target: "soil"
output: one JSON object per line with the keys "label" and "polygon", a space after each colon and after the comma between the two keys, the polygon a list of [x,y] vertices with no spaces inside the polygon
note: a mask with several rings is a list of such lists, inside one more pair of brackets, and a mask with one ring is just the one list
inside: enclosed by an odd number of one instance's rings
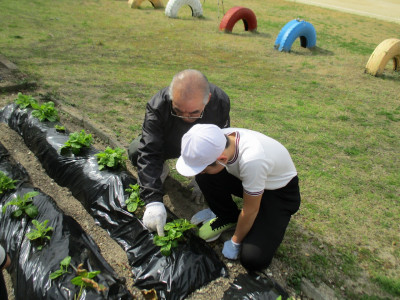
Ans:
{"label": "soil", "polygon": [[35,82],[30,81],[26,75],[19,72],[16,66],[1,55],[0,56],[0,92],[6,92],[15,90],[31,88],[36,86]]}
{"label": "soil", "polygon": [[[134,287],[134,283],[126,254],[122,248],[100,227],[96,225],[93,219],[77,199],[73,197],[68,189],[60,186],[49,177],[33,153],[28,149],[23,140],[17,133],[4,124],[0,123],[0,141],[9,152],[11,156],[25,168],[29,174],[33,185],[52,197],[63,212],[73,217],[94,240],[99,247],[104,258],[114,269],[119,277],[126,278],[126,287],[136,299],[145,299],[141,291]],[[222,299],[225,291],[229,288],[238,275],[246,272],[239,262],[225,259],[221,253],[224,239],[230,238],[229,232],[218,240],[210,244],[227,266],[229,271],[228,277],[220,277],[189,295],[187,299]],[[190,219],[193,214],[204,208],[204,204],[196,204],[189,200],[191,193],[185,186],[171,177],[167,177],[164,186],[166,194],[164,198],[164,203],[177,217]],[[265,273],[287,291],[293,299],[299,299],[298,295],[286,285],[288,272],[284,264],[275,259]],[[102,125],[95,124],[85,121],[86,126],[85,130],[93,135],[95,139],[93,146],[99,150],[103,150],[108,144],[119,144],[111,137],[107,136]],[[66,107],[56,107],[61,113],[61,123],[71,131],[80,131],[82,127],[82,121],[74,117],[77,113]],[[4,94],[0,98],[0,108],[14,101],[17,95],[16,91]],[[7,272],[3,271],[6,281],[10,300],[14,299],[10,277]],[[136,177],[136,169],[128,162],[127,169]],[[5,68],[0,68],[0,77],[3,76]],[[35,94],[40,93],[45,94],[45,91],[35,90]],[[19,86],[17,90],[27,94],[31,93],[28,91],[21,91]],[[302,295],[300,299],[308,299]],[[101,138],[97,133],[102,132]]]}

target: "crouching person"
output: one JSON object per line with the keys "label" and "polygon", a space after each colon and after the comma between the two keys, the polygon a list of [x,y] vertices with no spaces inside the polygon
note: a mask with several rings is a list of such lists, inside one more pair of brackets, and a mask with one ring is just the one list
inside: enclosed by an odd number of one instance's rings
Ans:
{"label": "crouching person", "polygon": [[[196,180],[212,212],[216,217],[205,222],[199,229],[199,236],[208,242],[218,239],[222,232],[231,228],[235,228],[232,238],[225,242],[222,253],[227,259],[236,259],[240,256],[241,263],[249,271],[259,271],[269,266],[276,251],[283,239],[287,227],[292,215],[300,208],[300,193],[296,169],[287,149],[277,141],[258,132],[246,129],[234,128],[221,129],[215,125],[207,124],[196,124],[183,136],[181,144],[181,155],[177,161],[176,168],[179,173],[185,176],[196,176]],[[243,206],[240,211],[231,196],[243,197]]]}

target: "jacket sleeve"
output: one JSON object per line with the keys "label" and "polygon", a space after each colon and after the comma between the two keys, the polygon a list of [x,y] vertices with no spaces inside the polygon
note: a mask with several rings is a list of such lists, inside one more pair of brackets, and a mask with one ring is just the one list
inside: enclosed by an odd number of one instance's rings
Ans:
{"label": "jacket sleeve", "polygon": [[163,129],[161,118],[155,110],[147,103],[146,110],[145,119],[143,123],[142,135],[138,149],[138,177],[140,188],[140,194],[143,201],[147,204],[151,202],[163,202],[163,192],[161,179],[160,179],[163,167],[164,160],[163,147],[164,142]]}
{"label": "jacket sleeve", "polygon": [[217,124],[220,128],[226,128],[230,127],[230,99],[228,95],[220,88],[214,85],[213,84],[212,93],[216,95],[215,96],[217,99],[218,106],[220,107],[221,111],[221,117],[216,120]]}
{"label": "jacket sleeve", "polygon": [[219,127],[224,128],[229,128],[230,126],[230,100],[228,96],[226,94],[227,100],[227,104],[224,108],[223,115],[223,124]]}

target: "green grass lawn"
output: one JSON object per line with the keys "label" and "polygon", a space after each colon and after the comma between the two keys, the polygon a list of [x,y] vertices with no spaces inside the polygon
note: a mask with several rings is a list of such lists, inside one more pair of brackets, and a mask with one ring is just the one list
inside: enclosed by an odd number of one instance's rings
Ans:
{"label": "green grass lawn", "polygon": [[[202,0],[204,18],[192,18],[189,6],[182,8],[177,19],[166,18],[163,9],[153,9],[149,2],[143,2],[141,9],[131,9],[126,1],[104,0],[18,0],[0,0],[0,53],[15,63],[44,89],[99,123],[106,124],[125,146],[140,133],[146,102],[161,88],[167,86],[175,73],[186,68],[199,69],[213,82],[225,90],[231,99],[231,126],[254,129],[277,139],[290,150],[301,180],[302,208],[295,216],[277,256],[291,268],[290,284],[298,289],[301,276],[315,281],[322,280],[341,291],[342,297],[354,299],[389,299],[400,297],[400,88],[400,74],[387,65],[384,77],[374,77],[364,73],[365,66],[375,47],[388,38],[400,38],[400,25],[373,19],[287,1],[224,0],[224,12],[236,5],[249,7],[256,14],[258,23],[257,33],[245,32],[241,21],[235,25],[232,35],[219,32],[218,28],[223,14],[221,1]],[[274,51],[274,42],[281,28],[296,17],[314,24],[317,34],[317,48],[312,50],[301,48],[298,40],[293,44],[291,54]]]}

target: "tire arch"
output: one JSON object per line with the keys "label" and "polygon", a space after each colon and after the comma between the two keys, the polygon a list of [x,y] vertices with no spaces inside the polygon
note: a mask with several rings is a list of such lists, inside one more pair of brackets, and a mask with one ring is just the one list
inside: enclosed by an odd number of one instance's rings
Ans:
{"label": "tire arch", "polygon": [[171,18],[176,18],[179,10],[182,6],[187,5],[191,8],[193,17],[201,17],[203,14],[202,6],[200,2],[200,0],[169,0],[166,6],[165,11],[165,15]]}
{"label": "tire arch", "polygon": [[219,31],[232,32],[233,28],[238,21],[241,20],[243,21],[245,31],[252,31],[250,32],[256,31],[257,27],[257,21],[256,16],[251,9],[239,6],[235,6],[228,10],[226,14],[225,14],[222,19],[219,27]]}
{"label": "tire arch", "polygon": [[306,48],[313,48],[316,44],[316,30],[312,24],[303,20],[296,19],[289,22],[282,28],[277,37],[274,45],[275,49],[281,51],[290,52],[292,45],[297,38],[300,38],[300,43],[301,47]]}
{"label": "tire arch", "polygon": [[[129,0],[128,3],[129,4],[131,8],[139,8],[142,3],[143,2],[147,0]],[[158,8],[162,8],[164,7],[162,1],[160,0],[149,0],[149,1],[155,9]]]}
{"label": "tire arch", "polygon": [[373,52],[370,57],[367,63],[365,68],[365,72],[374,76],[381,76],[383,73],[386,66],[390,60],[393,60],[393,71],[400,71],[400,39],[391,38],[385,40],[378,45]]}

